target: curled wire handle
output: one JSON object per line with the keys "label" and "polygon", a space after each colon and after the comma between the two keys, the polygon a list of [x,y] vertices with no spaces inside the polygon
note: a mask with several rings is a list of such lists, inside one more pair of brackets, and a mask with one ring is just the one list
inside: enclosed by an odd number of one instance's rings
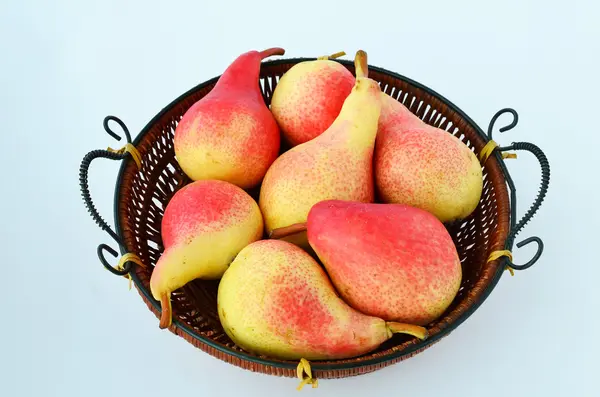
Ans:
{"label": "curled wire handle", "polygon": [[113,160],[122,160],[127,154],[114,153],[106,150],[95,150],[88,153],[83,159],[80,166],[79,180],[82,197],[85,204],[94,221],[120,245],[122,245],[121,240],[100,215],[97,210],[91,198],[88,181],[89,168],[92,161],[97,158],[105,158]]}
{"label": "curled wire handle", "polygon": [[[505,147],[498,148],[499,151],[518,150],[528,151],[534,155],[539,161],[541,168],[541,182],[539,191],[532,205],[525,214],[516,224],[511,230],[507,239],[511,245],[516,236],[533,217],[540,207],[547,193],[550,179],[550,166],[547,158],[541,149],[532,143],[524,142],[517,142]],[[536,253],[530,261],[523,265],[515,265],[509,259],[509,266],[516,270],[523,270],[529,268],[538,260],[542,253],[544,246],[542,240],[538,237],[533,236],[516,244],[518,248],[533,242],[537,243],[538,248]]]}
{"label": "curled wire handle", "polygon": [[535,214],[540,207],[547,193],[550,179],[550,166],[547,158],[541,149],[532,143],[524,142],[516,142],[509,146],[499,148],[500,151],[517,150],[521,150],[528,151],[536,156],[541,166],[541,182],[539,191],[533,204],[517,224],[511,232],[512,236],[516,236]]}
{"label": "curled wire handle", "polygon": [[498,118],[504,114],[509,113],[513,115],[513,121],[509,124],[499,129],[500,132],[504,132],[509,130],[513,128],[517,125],[518,121],[518,113],[514,109],[510,108],[505,108],[498,111],[492,118],[488,126],[487,135],[490,140],[494,139],[493,138],[492,133],[496,122]]}
{"label": "curled wire handle", "polygon": [[531,259],[526,263],[522,265],[514,265],[509,259],[509,265],[512,269],[517,270],[523,270],[527,269],[537,262],[537,261],[541,256],[543,252],[544,246],[543,242],[538,236],[533,236],[523,240],[516,244],[517,248],[520,248],[524,246],[533,242],[537,243],[537,250],[532,259]]}
{"label": "curled wire handle", "polygon": [[100,244],[97,249],[97,253],[99,258],[104,267],[112,273],[119,276],[123,276],[127,274],[131,271],[131,262],[127,261],[123,266],[123,270],[120,270],[110,265],[105,258],[104,251],[108,251],[115,259],[118,255],[117,251],[105,244]]}
{"label": "curled wire handle", "polygon": [[117,117],[109,115],[110,116],[106,116],[103,122],[103,126],[106,132],[112,137],[118,141],[122,138],[112,130],[109,125],[109,121],[113,121],[117,123],[122,129],[126,137],[127,143],[132,143],[131,135],[127,127],[124,122]]}
{"label": "curled wire handle", "polygon": [[[124,152],[105,150],[93,150],[85,155],[80,166],[79,181],[82,198],[89,212],[93,219],[100,228],[109,234],[112,238],[120,247],[125,246],[117,234],[107,223],[98,212],[92,200],[89,188],[89,168],[93,160],[100,158],[104,158],[112,160],[122,160],[130,154]],[[114,274],[122,276],[127,274],[131,269],[131,262],[126,262],[121,270],[110,265],[106,260],[104,255],[106,251],[117,258],[117,251],[105,244],[100,244],[97,249],[98,256],[103,266]],[[131,144],[131,135],[126,125],[118,118],[114,116],[106,116],[103,122],[104,129],[113,138],[119,141],[123,138],[114,132],[109,125],[110,120],[116,122],[122,129],[128,144]]]}
{"label": "curled wire handle", "polygon": [[[112,160],[123,160],[127,155],[127,153],[122,153],[106,150],[93,150],[85,155],[80,165],[79,180],[80,188],[83,200],[88,210],[95,222],[115,240],[119,245],[123,245],[121,240],[99,214],[91,198],[88,180],[89,168],[93,160],[97,158],[104,158]],[[108,115],[103,121],[103,125],[106,132],[111,136],[117,140],[121,140],[121,137],[112,130],[109,125],[109,121],[114,121],[122,128],[128,143],[131,143],[131,136],[127,127],[123,121],[116,117]]]}

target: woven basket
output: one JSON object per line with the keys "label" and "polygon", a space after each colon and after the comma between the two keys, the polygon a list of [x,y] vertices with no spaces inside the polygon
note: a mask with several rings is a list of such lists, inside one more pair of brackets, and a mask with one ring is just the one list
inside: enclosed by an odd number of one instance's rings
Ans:
{"label": "woven basket", "polygon": [[[339,378],[372,372],[417,354],[443,338],[464,321],[479,307],[493,289],[506,269],[522,270],[532,265],[541,255],[543,244],[538,237],[530,237],[516,246],[534,241],[538,243],[538,252],[528,263],[518,266],[512,263],[510,254],[515,236],[538,209],[547,191],[550,170],[546,157],[538,147],[528,143],[515,143],[506,147],[498,147],[491,138],[494,122],[502,113],[512,113],[513,122],[499,131],[512,129],[519,119],[513,109],[503,109],[496,114],[490,123],[487,135],[463,112],[439,94],[412,80],[381,68],[369,66],[369,77],[380,82],[382,90],[406,105],[412,112],[429,124],[444,129],[458,137],[479,155],[484,151],[492,154],[483,163],[484,187],[480,204],[470,217],[447,227],[457,247],[462,264],[463,276],[460,291],[445,314],[428,326],[430,337],[424,341],[398,334],[369,354],[351,359],[311,362],[313,376],[319,378]],[[189,182],[175,160],[173,141],[176,125],[188,108],[211,90],[217,81],[216,77],[193,88],[171,103],[152,119],[133,141],[124,123],[112,115],[103,120],[106,131],[117,140],[122,139],[109,128],[109,120],[118,123],[125,134],[128,144],[120,151],[95,150],[85,155],[80,168],[80,182],[83,198],[93,218],[117,243],[123,256],[117,267],[111,266],[104,257],[104,250],[116,257],[117,252],[105,244],[98,246],[98,255],[104,266],[114,274],[130,277],[148,308],[159,318],[161,305],[151,297],[149,285],[151,273],[163,249],[160,232],[163,210],[175,192]],[[209,354],[239,367],[268,374],[295,377],[298,363],[249,354],[238,347],[227,337],[219,322],[216,300],[218,282],[196,280],[172,294],[173,323],[169,330]],[[531,209],[517,223],[515,213],[516,197],[513,183],[504,164],[506,150],[527,150],[538,158],[542,167],[541,189]],[[123,161],[117,179],[114,200],[115,232],[110,228],[97,212],[91,200],[88,187],[88,171],[91,161],[99,157]],[[267,106],[280,77],[296,63],[315,58],[296,58],[262,62],[260,83]],[[354,73],[354,63],[343,60],[338,61]],[[134,160],[138,152],[141,158],[140,170]],[[259,188],[248,192],[257,199]]]}

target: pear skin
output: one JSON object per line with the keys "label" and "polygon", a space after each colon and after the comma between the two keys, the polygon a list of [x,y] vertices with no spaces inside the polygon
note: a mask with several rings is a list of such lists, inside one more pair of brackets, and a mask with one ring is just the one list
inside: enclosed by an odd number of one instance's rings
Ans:
{"label": "pear skin", "polygon": [[382,106],[374,154],[374,164],[375,182],[379,198],[382,202],[404,204],[414,206],[430,212],[443,222],[448,222],[466,218],[475,210],[481,197],[483,185],[482,168],[477,156],[458,138],[441,129],[433,127],[423,122],[398,101],[385,94],[382,97]]}
{"label": "pear skin", "polygon": [[366,53],[358,51],[355,59],[357,75],[354,87],[344,102],[340,114],[326,131],[314,139],[297,146],[282,154],[269,168],[261,186],[259,203],[265,222],[267,232],[296,223],[305,222],[310,208],[317,202],[328,199],[340,199],[370,202],[374,201],[373,170],[373,149],[376,136],[381,103],[381,91],[377,82],[367,77],[367,66]]}
{"label": "pear skin", "polygon": [[280,147],[280,132],[274,117],[265,103],[260,90],[259,79],[261,60],[272,55],[284,55],[284,50],[280,48],[273,48],[261,52],[250,51],[241,55],[225,70],[212,90],[188,109],[175,129],[174,140],[174,148],[177,160],[184,172],[193,180],[219,179],[235,184],[245,189],[249,189],[258,185],[269,167],[278,155]]}
{"label": "pear skin", "polygon": [[274,91],[271,102],[271,110],[281,130],[283,138],[292,147],[311,140],[318,136],[330,127],[339,114],[346,98],[350,93],[355,83],[354,75],[344,66],[338,62],[331,60],[346,54],[342,52],[328,56],[320,57],[316,60],[299,62],[283,74]]}
{"label": "pear skin", "polygon": [[365,203],[335,200],[319,202],[310,211],[306,225],[309,242],[323,264],[335,287],[342,297],[349,305],[365,314],[388,320],[420,325],[427,325],[439,317],[449,307],[459,290],[462,276],[462,268],[456,248],[451,237],[445,227],[435,216],[424,210],[400,204]]}
{"label": "pear skin", "polygon": [[169,327],[171,323],[171,293],[194,279],[219,279],[241,249],[252,242],[259,240],[262,236],[264,226],[262,216],[256,202],[242,189],[230,183],[217,180],[206,180],[193,182],[179,190],[168,203],[161,224],[161,234],[165,248],[151,275],[150,286],[153,298],[161,302],[162,307],[161,328]]}
{"label": "pear skin", "polygon": [[375,349],[395,333],[406,333],[422,339],[428,338],[426,328],[408,324],[387,323],[382,319],[362,314],[349,306],[338,296],[321,266],[309,255],[294,244],[278,240],[262,240],[251,244],[241,251],[221,279],[218,290],[218,313],[225,332],[237,345],[251,353],[282,359],[297,359],[304,358],[308,360],[337,359],[359,356]]}

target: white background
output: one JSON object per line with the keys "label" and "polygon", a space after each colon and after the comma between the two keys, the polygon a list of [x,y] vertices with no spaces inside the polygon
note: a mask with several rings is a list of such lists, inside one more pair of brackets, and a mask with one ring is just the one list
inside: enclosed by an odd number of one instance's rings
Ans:
{"label": "white background", "polygon": [[[352,55],[358,48],[368,51],[370,64],[385,67],[424,83],[456,103],[484,129],[496,110],[513,106],[521,115],[517,129],[495,136],[497,142],[532,141],[545,150],[553,169],[549,194],[541,210],[516,241],[537,234],[546,242],[545,254],[535,266],[512,277],[505,276],[482,307],[447,339],[412,359],[365,376],[338,380],[321,380],[319,389],[303,389],[304,395],[505,396],[600,396],[597,363],[600,352],[598,228],[598,187],[600,31],[598,25],[599,8],[593,1],[573,0],[564,2],[515,0],[411,2],[241,1],[225,3],[103,0],[42,1],[4,0],[0,6],[0,40],[1,232],[0,396],[284,396],[295,393],[297,380],[257,374],[228,365],[192,347],[182,339],[159,329],[157,322],[135,291],[127,291],[127,282],[104,271],[94,252],[100,242],[111,242],[86,213],[78,191],[78,163],[89,150],[119,145],[102,131],[102,119],[110,113],[122,118],[135,136],[160,109],[189,88],[222,72],[236,56],[248,50],[279,46],[287,48],[287,56],[317,56],[343,50]],[[507,163],[518,187],[519,209],[521,215],[532,201],[539,182],[539,168],[533,157],[525,153]],[[93,196],[101,213],[112,221],[112,203],[117,163],[96,161],[90,175]],[[525,263],[533,253],[533,247],[515,249],[515,263]]]}

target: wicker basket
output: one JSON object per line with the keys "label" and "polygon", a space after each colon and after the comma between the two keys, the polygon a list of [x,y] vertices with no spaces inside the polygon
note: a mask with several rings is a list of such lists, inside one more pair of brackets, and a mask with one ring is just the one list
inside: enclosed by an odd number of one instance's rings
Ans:
{"label": "wicker basket", "polygon": [[[513,122],[499,131],[505,131],[514,127],[519,119],[513,109],[503,109],[496,114],[490,123],[487,135],[465,114],[448,100],[423,85],[392,72],[369,65],[369,77],[380,82],[382,90],[403,103],[415,114],[428,123],[456,135],[479,155],[483,152],[492,153],[487,160],[483,160],[484,189],[479,206],[471,216],[464,220],[447,226],[456,244],[463,267],[463,280],[459,293],[446,313],[427,327],[431,336],[425,341],[402,335],[396,335],[373,352],[357,358],[331,361],[316,361],[311,363],[313,375],[318,378],[338,378],[372,372],[417,354],[446,336],[470,316],[489,295],[506,269],[525,270],[538,259],[543,249],[542,241],[535,236],[518,243],[518,247],[533,241],[538,242],[538,252],[528,263],[518,266],[512,263],[510,254],[515,236],[538,209],[546,193],[549,181],[549,166],[546,158],[540,149],[530,143],[514,143],[507,147],[498,147],[492,140],[492,130],[497,117],[504,113],[513,114]],[[121,151],[94,150],[85,156],[80,168],[80,182],[83,198],[93,218],[117,243],[123,256],[118,267],[112,267],[104,257],[104,250],[116,257],[118,253],[103,243],[98,248],[98,255],[104,266],[114,274],[130,277],[150,310],[160,318],[160,304],[151,297],[149,282],[153,267],[163,250],[160,231],[163,210],[174,193],[189,181],[176,162],[173,147],[173,138],[176,125],[188,108],[209,92],[217,81],[216,77],[191,89],[166,107],[148,123],[133,141],[125,125],[115,117],[109,116],[104,121],[105,130],[116,139],[122,139],[107,125],[111,120],[117,122],[125,133],[127,144]],[[173,323],[169,330],[211,355],[242,368],[274,375],[295,377],[298,363],[249,354],[237,347],[225,334],[218,319],[216,300],[218,282],[196,280],[172,294]],[[515,215],[515,189],[504,163],[506,150],[527,150],[538,158],[542,167],[541,189],[533,205],[518,223]],[[114,197],[115,233],[100,217],[91,200],[88,187],[88,171],[91,161],[99,157],[123,161],[118,175]],[[271,96],[279,78],[296,63],[315,58],[296,58],[262,62],[260,82],[266,104],[270,103]],[[353,73],[353,62],[338,60]],[[141,158],[141,169],[136,165],[137,152]],[[256,199],[259,188],[250,192]]]}

